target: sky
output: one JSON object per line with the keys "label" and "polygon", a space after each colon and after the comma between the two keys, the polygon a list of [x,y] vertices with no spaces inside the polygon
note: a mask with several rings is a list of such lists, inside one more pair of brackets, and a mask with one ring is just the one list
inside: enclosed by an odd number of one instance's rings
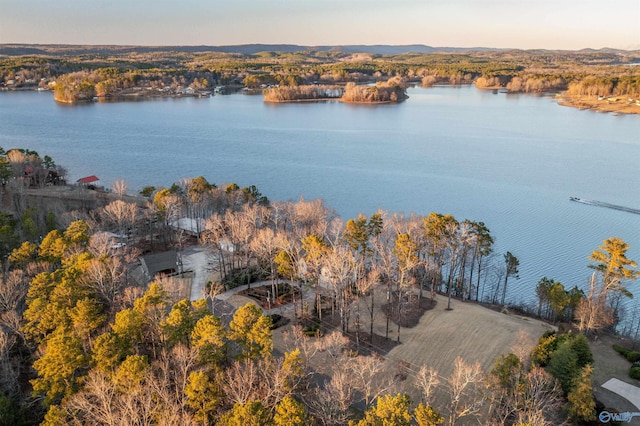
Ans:
{"label": "sky", "polygon": [[230,45],[260,43],[269,44],[287,43],[309,46],[359,44],[423,44],[438,47],[471,47],[567,49],[598,48],[640,49],[640,0],[224,0],[0,0],[0,43],[142,45],[158,46],[175,45]]}

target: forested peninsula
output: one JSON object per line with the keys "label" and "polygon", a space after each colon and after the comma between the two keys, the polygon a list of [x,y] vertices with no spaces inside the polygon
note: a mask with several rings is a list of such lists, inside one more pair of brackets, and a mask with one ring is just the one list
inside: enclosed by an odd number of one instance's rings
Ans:
{"label": "forested peninsula", "polygon": [[[510,252],[493,254],[495,238],[484,223],[443,213],[411,215],[381,211],[344,220],[321,200],[273,201],[254,187],[212,183],[202,176],[179,181],[167,188],[146,187],[137,195],[128,194],[125,181],[114,181],[110,188],[65,181],[67,172],[50,157],[24,148],[0,149],[0,261],[0,424],[85,425],[331,425],[335,426],[472,424],[543,425],[592,423],[601,409],[617,410],[619,400],[597,401],[593,382],[604,375],[640,377],[640,368],[630,364],[640,356],[625,339],[603,347],[601,342],[614,339],[624,315],[619,298],[630,297],[638,272],[636,262],[626,257],[628,246],[621,238],[608,238],[588,256],[593,277],[587,288],[569,287],[543,276],[535,288],[536,304],[510,306],[508,293],[522,260]],[[636,338],[640,320],[635,314],[626,328],[628,339]]]}
{"label": "forested peninsula", "polygon": [[[258,45],[215,47],[157,47],[17,45],[0,44],[0,90],[36,89],[53,90],[56,101],[69,103],[113,99],[179,96],[209,96],[214,93],[227,93],[243,90],[249,93],[265,93],[265,101],[278,102],[344,98],[343,101],[361,103],[398,102],[405,98],[400,90],[379,89],[384,82],[397,81],[400,87],[409,84],[420,84],[427,87],[436,84],[475,84],[478,88],[500,89],[514,93],[553,93],[559,95],[562,104],[575,107],[626,113],[640,113],[640,52],[608,49],[569,51],[482,49],[474,50],[452,49],[436,49],[414,46],[379,48],[360,46],[309,47],[282,45]],[[351,93],[345,96],[352,82]]]}

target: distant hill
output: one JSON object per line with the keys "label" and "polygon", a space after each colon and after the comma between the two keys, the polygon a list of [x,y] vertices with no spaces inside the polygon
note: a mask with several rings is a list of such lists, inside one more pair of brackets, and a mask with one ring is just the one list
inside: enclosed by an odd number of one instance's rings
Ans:
{"label": "distant hill", "polygon": [[159,46],[79,45],[40,45],[18,44],[0,44],[0,55],[14,56],[25,55],[78,55],[94,53],[105,54],[116,54],[162,52],[171,51],[192,53],[197,52],[212,52],[235,53],[250,55],[262,52],[270,51],[290,53],[304,51],[359,53],[394,55],[408,53],[424,53],[501,50],[481,47],[467,48],[443,47],[433,47],[421,44],[403,45],[350,45],[328,46],[306,46],[290,44],[254,44],[219,46]]}
{"label": "distant hill", "polygon": [[378,54],[393,55],[409,53],[434,53],[451,52],[474,51],[486,51],[503,50],[499,49],[480,47],[467,48],[445,47],[435,47],[419,44],[413,44],[411,45],[349,45],[332,47],[332,49],[348,53],[363,53]]}
{"label": "distant hill", "polygon": [[[347,45],[325,46],[306,46],[291,44],[252,44],[217,46],[133,46],[111,45],[49,45],[27,44],[0,44],[0,55],[12,56],[29,55],[55,55],[114,54],[161,52],[171,51],[191,53],[200,52],[211,52],[234,53],[252,55],[261,52],[279,52],[290,53],[307,51],[378,54],[385,55],[396,55],[410,53],[448,53],[519,50],[481,47],[471,47],[467,48],[455,47],[434,47],[421,44],[399,45]],[[623,50],[604,48],[602,49],[584,49],[574,52],[583,53],[634,53],[639,51]],[[570,52],[555,50],[535,49],[528,52]]]}
{"label": "distant hill", "polygon": [[420,44],[402,45],[348,45],[326,46],[275,45],[253,44],[248,45],[228,46],[212,47],[211,49],[219,51],[247,54],[253,54],[265,51],[293,52],[306,51],[331,52],[356,53],[381,54],[384,55],[395,55],[409,53],[426,53],[449,52],[474,51],[501,50],[481,47],[467,48],[443,47],[434,47]]}

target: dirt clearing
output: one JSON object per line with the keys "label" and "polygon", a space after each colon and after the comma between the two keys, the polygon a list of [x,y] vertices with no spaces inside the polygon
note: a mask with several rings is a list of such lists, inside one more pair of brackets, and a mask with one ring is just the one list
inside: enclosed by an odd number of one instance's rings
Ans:
{"label": "dirt clearing", "polygon": [[[437,296],[437,305],[423,314],[415,327],[400,329],[400,345],[395,346],[384,355],[387,365],[386,370],[407,378],[398,385],[398,391],[407,393],[417,402],[417,398],[414,382],[415,373],[424,365],[437,370],[442,378],[452,375],[455,358],[460,357],[468,364],[479,362],[485,372],[490,371],[495,360],[502,355],[513,352],[520,356],[529,354],[542,334],[546,331],[552,329],[550,325],[541,321],[509,313],[501,313],[470,302],[452,301],[452,310],[446,310],[447,300],[442,296]],[[374,323],[374,333],[385,337],[386,329],[386,316],[378,309]],[[391,321],[389,338],[395,342],[397,338],[397,326]],[[277,347],[281,345],[280,329],[274,333],[274,341]],[[363,330],[368,330],[368,323],[363,325]],[[363,306],[361,313],[367,312]],[[382,301],[382,295],[377,299]]]}
{"label": "dirt clearing", "polygon": [[[452,310],[446,310],[447,302],[445,297],[438,296],[438,303],[435,308],[426,312],[415,328],[401,329],[400,336],[401,344],[388,353],[388,359],[409,363],[415,370],[424,364],[435,369],[443,376],[449,376],[453,370],[453,363],[456,357],[460,357],[467,363],[479,362],[485,371],[491,370],[495,360],[500,356],[516,350],[515,346],[520,345],[530,352],[541,335],[552,327],[544,322],[514,314],[500,313],[472,303],[452,300]],[[380,324],[376,324],[376,332],[384,334],[384,328],[380,329]],[[396,338],[395,330],[391,337]]]}

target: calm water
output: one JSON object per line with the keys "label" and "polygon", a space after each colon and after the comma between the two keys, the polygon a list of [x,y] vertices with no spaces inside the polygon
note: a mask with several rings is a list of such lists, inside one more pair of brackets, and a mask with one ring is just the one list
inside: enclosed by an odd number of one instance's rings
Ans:
{"label": "calm water", "polygon": [[[510,282],[512,300],[531,299],[536,282],[544,275],[570,286],[585,284],[590,274],[587,257],[606,237],[619,236],[633,246],[627,256],[640,261],[640,215],[572,203],[568,197],[577,196],[640,209],[640,116],[618,116],[560,107],[550,98],[479,91],[472,87],[440,87],[409,90],[410,100],[399,105],[361,106],[332,103],[271,105],[263,103],[261,97],[237,95],[198,99],[164,99],[155,101],[68,106],[56,104],[47,92],[0,93],[0,147],[27,147],[49,155],[69,169],[71,180],[96,173],[105,186],[122,177],[133,191],[147,185],[166,186],[182,178],[203,175],[212,183],[235,182],[241,186],[254,184],[272,200],[323,198],[345,218],[382,209],[427,214],[432,211],[487,223],[497,241],[496,251],[500,256],[508,250],[520,258],[520,280]],[[640,282],[631,291],[640,295]]]}

